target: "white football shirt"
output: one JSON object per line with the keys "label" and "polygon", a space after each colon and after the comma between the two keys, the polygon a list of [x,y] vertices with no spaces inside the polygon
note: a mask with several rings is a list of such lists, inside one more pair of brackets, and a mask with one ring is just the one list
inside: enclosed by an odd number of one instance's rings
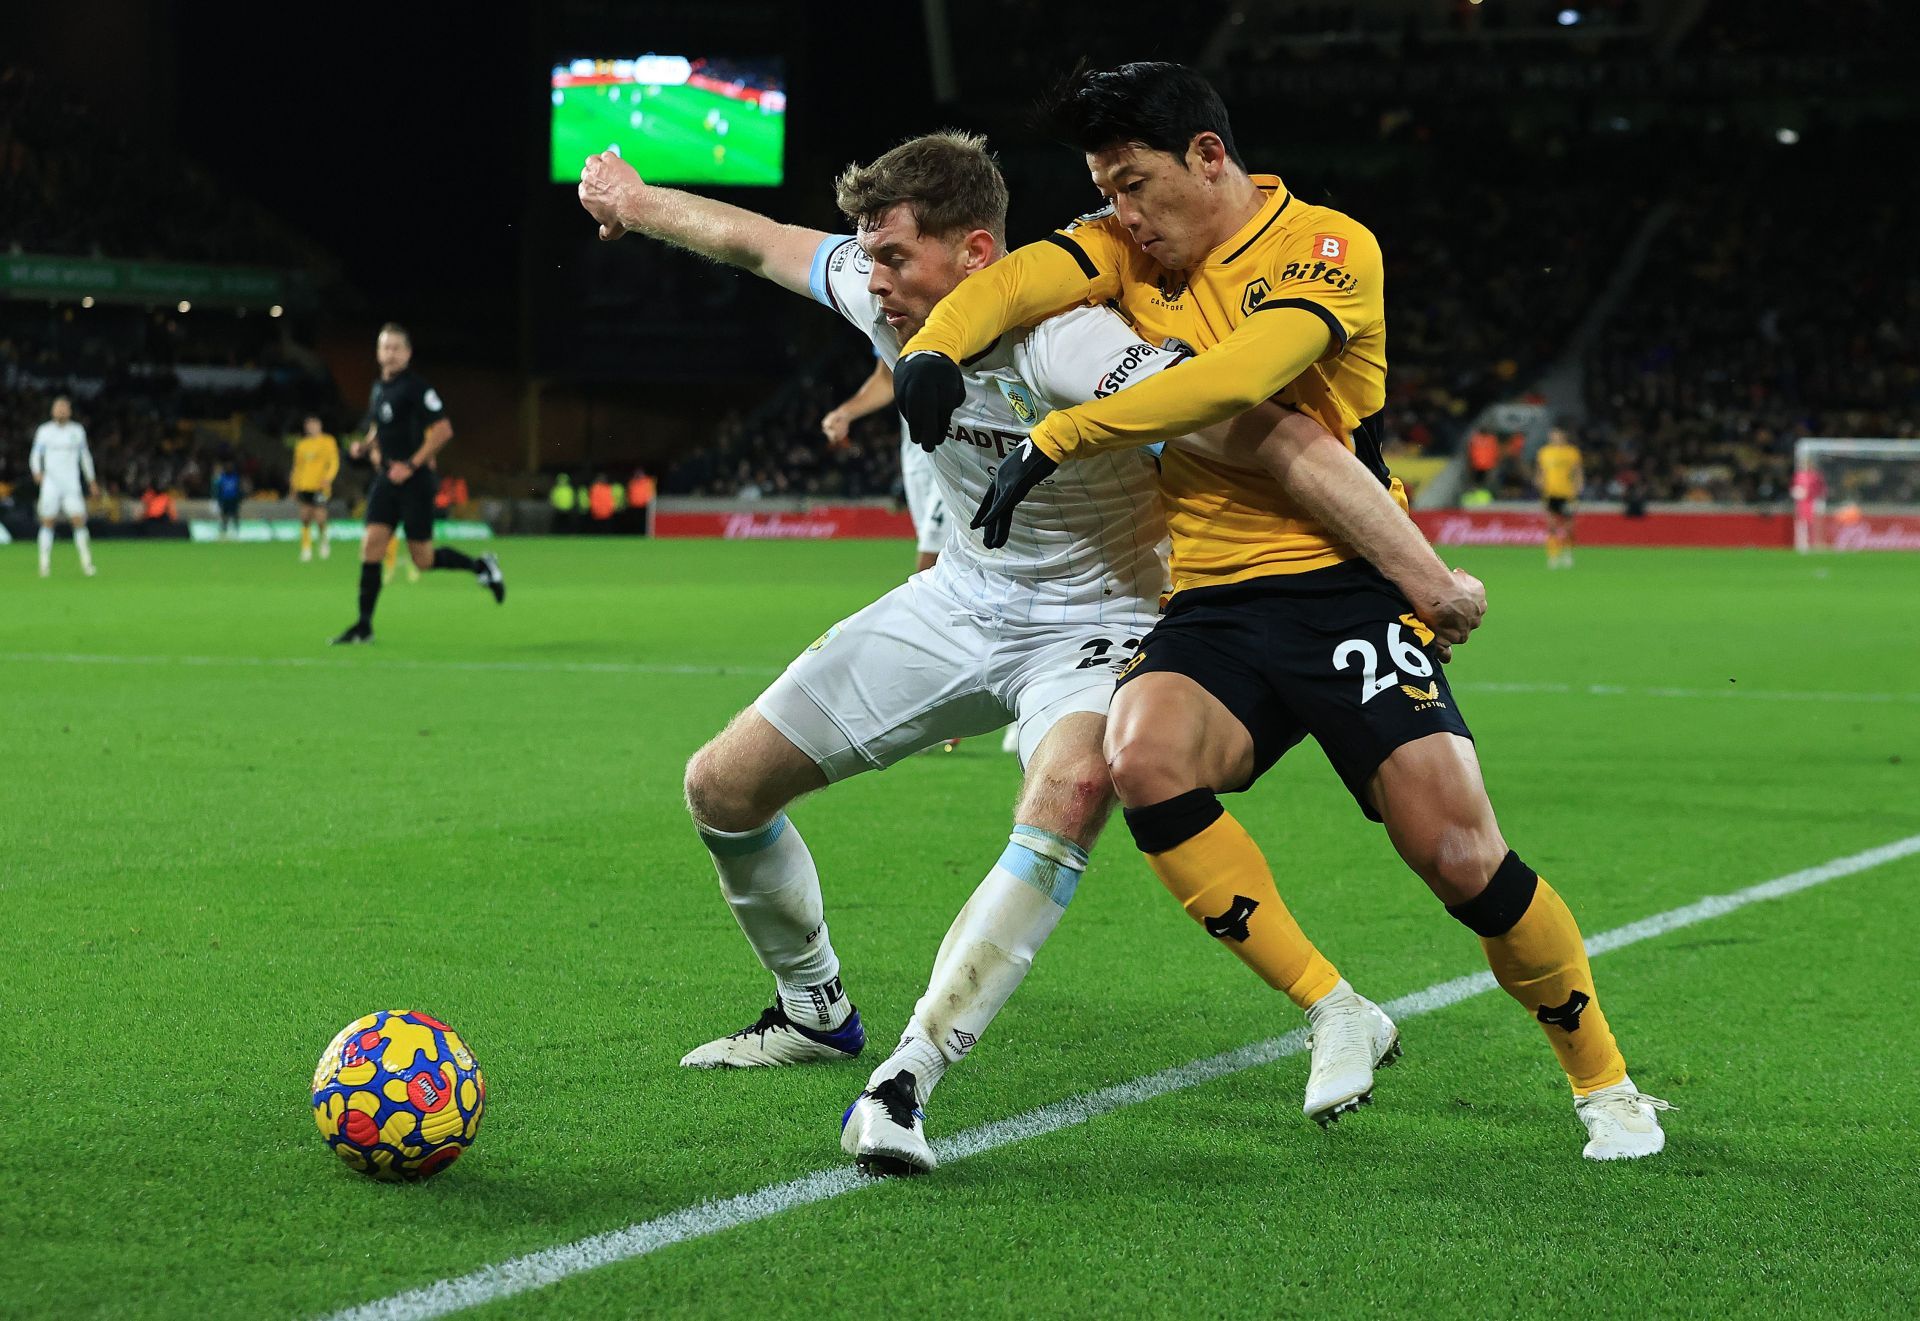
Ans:
{"label": "white football shirt", "polygon": [[30,455],[29,465],[38,483],[64,489],[76,489],[95,480],[95,472],[84,429],[73,421],[62,423],[50,420],[41,424],[36,432]]}
{"label": "white football shirt", "polygon": [[[949,586],[987,614],[1036,622],[1078,622],[1154,614],[1167,584],[1165,536],[1154,455],[1141,449],[1101,455],[1064,465],[1026,498],[1014,518],[1007,546],[990,552],[968,525],[988,489],[999,461],[1027,439],[1032,426],[1049,412],[1111,393],[1179,362],[1182,355],[1146,344],[1120,316],[1105,307],[1085,307],[1050,318],[1030,329],[1011,331],[986,352],[962,364],[965,393],[945,441],[932,454],[936,479],[953,528],[939,563],[955,575]],[[814,297],[866,334],[889,369],[898,362],[901,341],[867,286],[872,260],[851,236],[828,237],[816,251],[810,284]]]}

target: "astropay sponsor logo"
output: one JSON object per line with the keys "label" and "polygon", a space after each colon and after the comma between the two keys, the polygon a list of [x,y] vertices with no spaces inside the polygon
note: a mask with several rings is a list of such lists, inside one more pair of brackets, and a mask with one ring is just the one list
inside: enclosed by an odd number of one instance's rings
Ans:
{"label": "astropay sponsor logo", "polygon": [[1489,546],[1538,546],[1545,543],[1545,526],[1535,522],[1509,521],[1503,518],[1479,518],[1469,515],[1450,515],[1440,521],[1432,536],[1434,543],[1445,545]]}
{"label": "astropay sponsor logo", "polygon": [[1920,551],[1920,520],[1904,519],[1879,522],[1868,520],[1841,526],[1833,532],[1832,548],[1839,551],[1896,550]]}
{"label": "astropay sponsor logo", "polygon": [[829,539],[835,537],[839,526],[836,521],[808,516],[787,517],[780,515],[735,514],[727,517],[723,531],[725,539]]}
{"label": "astropay sponsor logo", "polygon": [[1144,343],[1131,344],[1120,360],[1096,383],[1095,398],[1104,398],[1118,392],[1142,364],[1160,355],[1162,351]]}

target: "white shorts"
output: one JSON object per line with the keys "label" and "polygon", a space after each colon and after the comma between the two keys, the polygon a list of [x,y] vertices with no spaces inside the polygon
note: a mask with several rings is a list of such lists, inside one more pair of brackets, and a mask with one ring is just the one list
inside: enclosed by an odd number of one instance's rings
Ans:
{"label": "white shorts", "polygon": [[1062,717],[1076,712],[1107,713],[1119,667],[1130,659],[1155,621],[1146,611],[1120,622],[1094,623],[1014,623],[985,619],[963,607],[942,583],[944,564],[919,574],[831,629],[800,655],[756,701],[756,710],[818,765],[830,782],[888,766],[946,739],[984,735],[1017,719],[1019,756],[1023,767],[1049,731]]}
{"label": "white shorts", "polygon": [[901,467],[903,486],[910,516],[915,530],[918,551],[935,555],[943,549],[951,529],[947,512],[938,492],[932,455],[911,442],[901,441]]}
{"label": "white shorts", "polygon": [[62,517],[71,519],[84,517],[86,510],[83,490],[76,486],[48,482],[41,485],[38,498],[38,517],[44,520]]}

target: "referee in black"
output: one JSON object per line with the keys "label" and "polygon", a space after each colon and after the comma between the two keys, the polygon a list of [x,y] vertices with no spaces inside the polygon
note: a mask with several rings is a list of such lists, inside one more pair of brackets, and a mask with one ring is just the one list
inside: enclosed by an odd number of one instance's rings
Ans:
{"label": "referee in black", "polygon": [[381,327],[375,353],[382,374],[371,391],[364,438],[349,447],[352,458],[370,455],[376,473],[368,495],[359,584],[359,618],[332,641],[335,645],[369,643],[373,640],[372,619],[382,586],[382,562],[397,525],[404,529],[412,561],[420,570],[465,570],[502,603],[505,596],[504,578],[493,554],[475,558],[450,548],[435,548],[432,541],[438,479],[431,462],[453,435],[440,395],[409,367],[413,348],[407,330],[392,322]]}

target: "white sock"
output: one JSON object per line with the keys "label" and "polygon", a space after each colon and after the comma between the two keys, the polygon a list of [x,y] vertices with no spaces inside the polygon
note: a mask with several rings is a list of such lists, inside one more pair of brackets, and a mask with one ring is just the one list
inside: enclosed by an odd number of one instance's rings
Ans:
{"label": "white sock", "polygon": [[38,535],[39,562],[43,569],[50,566],[51,554],[54,538],[54,530],[50,527],[42,526]]}
{"label": "white sock", "polygon": [[695,822],[711,856],[724,895],[740,927],[763,966],[776,976],[781,1006],[796,1023],[820,1031],[842,1026],[852,1012],[839,981],[839,962],[831,946],[816,867],[802,838],[784,813],[766,825],[747,832],[723,832]]}
{"label": "white sock", "polygon": [[78,557],[83,568],[91,568],[90,543],[90,534],[86,527],[78,526],[73,529],[73,537]]}
{"label": "white sock", "polygon": [[1005,851],[962,909],[940,946],[927,989],[893,1055],[873,1073],[868,1086],[874,1086],[906,1068],[915,1074],[917,1100],[923,1105],[949,1065],[967,1055],[1025,976],[1036,953],[1058,924],[1087,864],[1087,851],[1065,837],[1030,826],[1016,826]]}

